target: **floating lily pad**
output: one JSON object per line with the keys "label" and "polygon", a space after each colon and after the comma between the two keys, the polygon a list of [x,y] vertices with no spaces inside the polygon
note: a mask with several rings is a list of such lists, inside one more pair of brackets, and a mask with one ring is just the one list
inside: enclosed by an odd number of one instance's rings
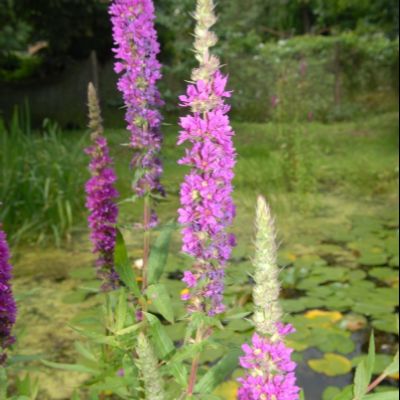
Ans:
{"label": "floating lily pad", "polygon": [[292,314],[295,313],[301,312],[307,309],[308,307],[307,302],[307,298],[301,298],[297,299],[287,299],[281,300],[281,304],[285,312]]}
{"label": "floating lily pad", "polygon": [[343,315],[339,312],[329,312],[321,310],[311,310],[305,314],[306,319],[315,320],[328,321],[334,324],[338,322],[343,319]]}
{"label": "floating lily pad", "polygon": [[399,256],[395,256],[389,261],[389,265],[394,268],[399,268],[399,264],[400,260],[399,261]]}
{"label": "floating lily pad", "polygon": [[386,265],[388,261],[388,256],[385,254],[365,253],[359,258],[358,262],[362,265],[367,266],[375,266]]}
{"label": "floating lily pad", "polygon": [[218,396],[224,399],[225,400],[236,400],[239,387],[238,383],[234,381],[231,381],[224,383],[221,385],[215,390],[214,395]]}
{"label": "floating lily pad", "polygon": [[310,368],[319,373],[332,377],[343,375],[350,373],[352,369],[352,364],[350,360],[342,356],[332,353],[328,353],[321,359],[308,360],[308,364]]}
{"label": "floating lily pad", "polygon": [[372,268],[368,273],[370,276],[385,282],[391,283],[399,280],[398,274],[392,269],[390,268]]}
{"label": "floating lily pad", "polygon": [[329,387],[324,391],[322,400],[331,400],[333,399],[341,393],[341,389],[340,389],[336,387]]}
{"label": "floating lily pad", "polygon": [[381,317],[376,318],[378,319],[373,320],[372,325],[375,329],[380,330],[380,331],[395,334],[399,333],[398,332],[398,319],[397,315],[393,314],[382,314]]}

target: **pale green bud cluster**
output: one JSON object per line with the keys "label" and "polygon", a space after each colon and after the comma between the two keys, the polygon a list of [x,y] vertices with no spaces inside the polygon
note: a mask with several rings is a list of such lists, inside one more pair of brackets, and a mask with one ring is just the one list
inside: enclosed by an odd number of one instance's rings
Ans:
{"label": "pale green bud cluster", "polygon": [[265,336],[267,335],[274,336],[279,335],[277,325],[282,319],[283,313],[279,303],[280,291],[279,273],[280,273],[277,263],[277,253],[276,236],[274,222],[269,206],[264,198],[260,196],[258,199],[256,215],[256,256],[254,260],[255,272],[254,278],[255,284],[253,294],[253,298],[255,306],[255,313],[253,319],[258,334]]}
{"label": "pale green bud cluster", "polygon": [[220,60],[215,56],[210,54],[210,50],[218,41],[216,34],[210,30],[214,26],[217,21],[217,18],[214,11],[215,6],[213,0],[198,0],[196,10],[194,17],[196,21],[194,51],[195,49],[196,59],[200,62],[200,67],[194,70],[192,76],[193,81],[203,80],[204,81],[210,81],[213,76],[220,66]]}
{"label": "pale green bud cluster", "polygon": [[166,398],[161,375],[159,373],[159,367],[157,359],[149,342],[145,335],[141,332],[138,337],[138,344],[137,351],[139,359],[139,365],[141,372],[144,384],[146,399],[157,400],[165,400]]}
{"label": "pale green bud cluster", "polygon": [[89,119],[89,127],[91,131],[92,135],[92,139],[96,139],[97,137],[102,135],[104,131],[103,126],[103,121],[102,121],[100,105],[95,87],[92,83],[89,83],[88,90],[88,97]]}

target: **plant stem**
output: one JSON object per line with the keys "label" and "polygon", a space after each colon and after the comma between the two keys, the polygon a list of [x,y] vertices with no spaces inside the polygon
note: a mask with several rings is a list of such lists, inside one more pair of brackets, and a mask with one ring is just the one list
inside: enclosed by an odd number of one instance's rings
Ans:
{"label": "plant stem", "polygon": [[6,400],[7,398],[7,375],[6,370],[4,367],[0,366],[0,400]]}
{"label": "plant stem", "polygon": [[151,212],[151,200],[149,195],[146,195],[144,202],[144,240],[143,263],[143,267],[142,276],[143,280],[142,284],[142,288],[143,294],[146,290],[148,285],[148,267],[150,252],[150,234]]}
{"label": "plant stem", "polygon": [[387,374],[384,373],[376,379],[368,388],[367,394],[371,392],[376,388],[387,378]]}
{"label": "plant stem", "polygon": [[[369,385],[366,393],[364,394],[366,395],[370,393],[378,387],[388,376],[385,372],[383,374],[379,376],[376,380]],[[358,398],[354,398],[353,400],[358,400]]]}
{"label": "plant stem", "polygon": [[[200,360],[200,354],[199,354],[194,357],[194,358],[192,362],[191,371],[188,385],[187,394],[188,396],[192,396],[195,389]],[[197,344],[202,342],[203,338],[203,328],[201,325],[197,330],[195,343]]]}

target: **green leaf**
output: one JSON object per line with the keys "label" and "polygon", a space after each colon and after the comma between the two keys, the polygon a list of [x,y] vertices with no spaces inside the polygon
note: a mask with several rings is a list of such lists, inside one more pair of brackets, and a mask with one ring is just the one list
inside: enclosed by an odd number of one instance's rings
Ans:
{"label": "green leaf", "polygon": [[363,400],[399,400],[399,392],[397,391],[390,391],[392,392],[387,392],[379,393],[368,395],[363,398]]}
{"label": "green leaf", "polygon": [[389,367],[387,368],[386,369],[384,373],[388,376],[393,375],[399,373],[399,353],[398,351],[393,361]]}
{"label": "green leaf", "polygon": [[188,381],[188,370],[186,366],[184,364],[171,362],[172,363],[168,363],[168,370],[169,368],[176,381],[181,387],[186,388]]}
{"label": "green leaf", "polygon": [[119,331],[124,328],[128,310],[128,305],[127,296],[124,288],[121,288],[118,300],[118,305],[116,309],[116,324],[115,326],[117,331]]}
{"label": "green leaf", "polygon": [[368,372],[368,368],[365,361],[364,361],[360,363],[356,370],[354,391],[355,399],[353,400],[362,400],[365,394],[367,393],[370,380]]}
{"label": "green leaf", "polygon": [[115,332],[116,337],[117,336],[121,336],[130,334],[139,330],[143,325],[143,323],[140,323],[127,327]]}
{"label": "green leaf", "polygon": [[68,364],[56,363],[43,360],[42,363],[47,366],[51,368],[65,371],[76,372],[85,373],[95,375],[99,375],[100,371],[93,368],[90,368],[86,366],[78,364]]}
{"label": "green leaf", "polygon": [[98,360],[96,357],[86,346],[79,342],[75,342],[75,348],[80,355],[84,357],[84,358],[93,362],[98,362]]}
{"label": "green leaf", "polygon": [[239,358],[243,351],[239,348],[234,348],[225,357],[206,373],[206,375],[200,380],[196,386],[196,392],[203,393],[212,393],[214,389],[226,379],[230,375],[234,372],[237,367]]}
{"label": "green leaf", "polygon": [[309,366],[315,371],[328,376],[333,377],[341,375],[345,375],[349,373],[352,369],[352,365],[350,361],[346,358],[342,356],[335,354],[329,353],[325,354],[323,359],[316,359],[308,361]]}
{"label": "green leaf", "polygon": [[137,283],[137,278],[131,265],[127,251],[124,239],[120,231],[118,229],[114,259],[115,263],[115,269],[123,283],[139,298],[143,297]]}
{"label": "green leaf", "polygon": [[364,396],[368,391],[368,387],[372,377],[375,365],[376,357],[376,350],[374,334],[372,334],[370,339],[369,352],[367,357],[361,362],[357,368],[355,376],[355,383],[354,390],[355,400],[362,400]]}
{"label": "green leaf", "polygon": [[172,341],[168,335],[165,328],[158,319],[157,317],[149,313],[144,313],[144,314],[150,325],[150,330],[152,337],[152,341],[155,349],[157,353],[158,358],[163,360],[169,356],[169,355],[175,351],[175,347]]}
{"label": "green leaf", "polygon": [[342,392],[332,399],[334,400],[352,400],[353,398],[353,394],[354,390],[352,385],[347,387],[342,391]]}
{"label": "green leaf", "polygon": [[149,261],[148,270],[148,280],[150,285],[158,283],[165,269],[166,264],[168,259],[168,255],[172,234],[174,230],[174,226],[171,222],[164,227],[159,236],[155,242],[151,250]]}
{"label": "green leaf", "polygon": [[341,389],[340,389],[337,387],[330,386],[324,391],[322,400],[331,400],[333,399],[341,393]]}
{"label": "green leaf", "polygon": [[157,310],[165,319],[171,323],[174,323],[174,312],[171,300],[171,298],[165,285],[161,284],[155,284],[148,287],[147,292],[148,299],[149,299]]}

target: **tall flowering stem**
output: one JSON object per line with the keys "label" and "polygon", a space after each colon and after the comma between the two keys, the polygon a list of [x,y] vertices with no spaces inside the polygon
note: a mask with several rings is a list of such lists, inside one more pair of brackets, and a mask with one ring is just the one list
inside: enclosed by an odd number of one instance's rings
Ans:
{"label": "tall flowering stem", "polygon": [[[227,115],[230,109],[224,100],[232,95],[226,90],[227,78],[220,71],[220,60],[209,51],[217,42],[217,36],[210,30],[217,20],[214,10],[214,0],[198,0],[194,17],[196,21],[194,50],[200,66],[192,72],[192,83],[188,86],[186,95],[180,96],[181,106],[191,110],[191,114],[182,118],[180,122],[181,130],[178,144],[189,143],[190,147],[179,163],[191,167],[190,173],[186,176],[181,188],[181,207],[179,211],[179,221],[183,226],[183,251],[196,260],[193,269],[185,272],[183,281],[189,286],[182,294],[182,299],[188,302],[189,313],[200,313],[212,317],[225,311],[223,300],[225,268],[230,257],[236,239],[227,231],[235,216],[235,207],[232,199],[234,168],[236,155],[232,139],[234,135]],[[190,397],[193,393],[200,359],[195,358],[193,362],[187,392]],[[200,342],[206,339],[209,331],[206,326],[200,326],[194,340]]]}
{"label": "tall flowering stem", "polygon": [[184,282],[189,286],[183,297],[188,302],[190,311],[205,313],[211,316],[224,312],[223,297],[225,268],[236,240],[227,230],[232,223],[235,216],[235,207],[232,199],[234,168],[236,155],[232,139],[234,134],[227,115],[230,109],[225,103],[225,99],[230,97],[231,93],[226,91],[227,77],[221,74],[219,59],[210,54],[209,48],[218,42],[215,34],[209,30],[216,23],[213,0],[198,0],[195,16],[197,23],[195,34],[195,47],[196,57],[200,63],[200,67],[193,71],[192,79],[194,83],[189,85],[186,95],[180,97],[182,107],[190,108],[193,113],[181,119],[180,124],[182,128],[178,145],[188,142],[192,145],[186,150],[186,154],[179,162],[192,168],[190,173],[186,176],[181,188],[181,207],[179,211],[179,221],[183,226],[183,251],[196,259],[193,270],[185,273]]}
{"label": "tall flowering stem", "polygon": [[163,103],[156,85],[161,76],[161,66],[157,59],[160,49],[154,24],[155,18],[155,12],[152,0],[114,0],[110,8],[115,46],[114,50],[117,61],[115,65],[115,71],[121,75],[118,84],[118,88],[123,95],[126,108],[126,117],[127,127],[131,134],[130,145],[135,151],[131,165],[136,171],[133,189],[136,195],[145,198],[144,213],[144,227],[145,233],[143,263],[143,286],[145,290],[147,283],[147,266],[150,249],[150,230],[156,222],[157,218],[152,208],[151,199],[152,194],[165,196],[164,189],[160,181],[163,171],[163,167],[159,155],[163,141],[161,131],[162,116],[159,110]]}
{"label": "tall flowering stem", "polygon": [[149,400],[165,400],[166,398],[162,376],[159,371],[158,361],[154,353],[150,343],[146,336],[141,332],[138,337],[137,351],[139,359],[139,364],[142,375],[146,397]]}
{"label": "tall flowering stem", "polygon": [[10,263],[10,253],[6,235],[0,226],[0,370],[7,360],[6,349],[9,347],[15,342],[15,338],[12,335],[12,329],[16,321],[17,307],[13,295],[11,285],[12,271],[12,267]]}
{"label": "tall flowering stem", "polygon": [[245,377],[238,380],[241,385],[238,395],[239,400],[298,400],[300,390],[297,386],[295,373],[296,365],[291,358],[292,350],[285,345],[285,337],[294,332],[293,326],[280,323],[283,314],[279,304],[280,285],[279,280],[279,268],[277,264],[276,251],[275,231],[274,222],[269,207],[264,198],[258,198],[256,226],[256,242],[255,273],[254,277],[255,285],[253,294],[255,307],[254,320],[256,331],[251,345],[245,344],[243,350],[245,354],[240,360],[241,366],[247,370]]}
{"label": "tall flowering stem", "polygon": [[118,215],[118,208],[114,200],[118,197],[118,193],[114,186],[116,178],[109,152],[108,144],[106,139],[103,135],[103,129],[99,103],[94,86],[90,84],[88,90],[88,101],[92,146],[86,149],[86,153],[91,157],[89,168],[91,176],[86,185],[86,205],[90,213],[88,221],[91,232],[90,238],[93,244],[93,252],[97,254],[97,258],[96,265],[99,278],[103,280],[103,290],[107,291],[115,289],[118,285],[119,281],[119,277],[115,271],[114,260],[114,253],[116,242],[117,231],[116,226]]}

